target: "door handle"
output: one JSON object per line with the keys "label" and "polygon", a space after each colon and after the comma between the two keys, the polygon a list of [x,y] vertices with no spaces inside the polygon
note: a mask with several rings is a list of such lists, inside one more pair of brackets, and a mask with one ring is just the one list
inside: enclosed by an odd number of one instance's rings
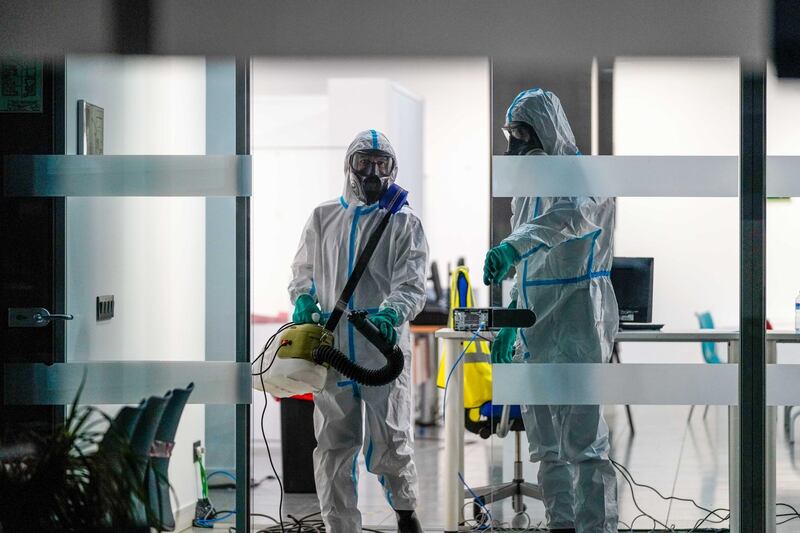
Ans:
{"label": "door handle", "polygon": [[8,308],[8,327],[44,327],[54,320],[73,320],[74,316],[70,314],[52,314],[45,308]]}

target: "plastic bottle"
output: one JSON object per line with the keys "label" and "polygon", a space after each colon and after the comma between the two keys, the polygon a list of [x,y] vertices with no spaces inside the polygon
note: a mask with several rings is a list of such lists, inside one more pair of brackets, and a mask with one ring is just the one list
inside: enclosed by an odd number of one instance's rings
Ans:
{"label": "plastic bottle", "polygon": [[800,293],[799,293],[795,301],[795,329],[796,333],[800,333]]}

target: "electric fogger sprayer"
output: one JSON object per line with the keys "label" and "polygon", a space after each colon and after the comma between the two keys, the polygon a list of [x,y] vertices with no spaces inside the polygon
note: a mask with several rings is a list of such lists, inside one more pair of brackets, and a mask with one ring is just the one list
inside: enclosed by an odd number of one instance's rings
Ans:
{"label": "electric fogger sprayer", "polygon": [[[406,203],[408,192],[393,183],[379,201],[379,207],[386,211],[375,230],[371,234],[353,269],[335,306],[324,326],[316,324],[285,324],[268,340],[259,356],[254,360],[253,387],[267,392],[277,397],[286,397],[320,391],[325,383],[328,367],[332,367],[346,377],[362,385],[379,386],[390,383],[400,375],[404,366],[404,356],[399,347],[390,345],[373,323],[368,320],[366,311],[349,311],[347,318],[356,330],[375,346],[386,359],[386,363],[383,367],[372,369],[357,364],[334,346],[334,331],[345,312],[348,304],[393,214],[397,213]],[[261,365],[255,366],[259,360]]]}

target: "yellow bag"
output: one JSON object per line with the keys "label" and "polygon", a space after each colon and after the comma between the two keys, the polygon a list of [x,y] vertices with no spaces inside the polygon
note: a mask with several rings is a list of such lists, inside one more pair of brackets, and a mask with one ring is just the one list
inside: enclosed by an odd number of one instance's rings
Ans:
{"label": "yellow bag", "polygon": [[[467,348],[464,357],[464,408],[470,410],[469,416],[472,421],[479,421],[479,407],[492,399],[492,373],[489,343],[483,340],[473,341]],[[453,328],[453,317],[452,310],[457,307],[474,307],[472,290],[469,278],[469,268],[461,266],[455,269],[451,276],[450,297],[450,309],[448,327]],[[440,389],[445,387],[447,377],[451,369],[445,367],[445,347],[442,351],[437,379],[437,385]],[[470,342],[466,340],[461,343],[461,350]]]}

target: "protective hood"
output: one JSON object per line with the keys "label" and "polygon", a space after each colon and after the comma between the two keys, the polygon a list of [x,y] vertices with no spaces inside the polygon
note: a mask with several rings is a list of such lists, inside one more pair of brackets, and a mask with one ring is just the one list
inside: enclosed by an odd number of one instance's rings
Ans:
{"label": "protective hood", "polygon": [[354,188],[353,180],[357,179],[350,165],[350,161],[351,157],[355,152],[365,150],[379,150],[387,153],[392,156],[394,160],[394,164],[391,175],[389,178],[390,184],[395,182],[398,168],[396,154],[390,142],[384,134],[374,129],[370,129],[358,133],[347,149],[344,160],[344,167],[345,181],[343,195],[348,204],[361,201],[357,198]]}
{"label": "protective hood", "polygon": [[550,155],[576,155],[580,153],[575,143],[574,135],[558,98],[555,94],[538,88],[522,91],[514,100],[508,109],[506,115],[506,124],[517,121],[523,122],[531,126],[538,136],[546,153]]}

